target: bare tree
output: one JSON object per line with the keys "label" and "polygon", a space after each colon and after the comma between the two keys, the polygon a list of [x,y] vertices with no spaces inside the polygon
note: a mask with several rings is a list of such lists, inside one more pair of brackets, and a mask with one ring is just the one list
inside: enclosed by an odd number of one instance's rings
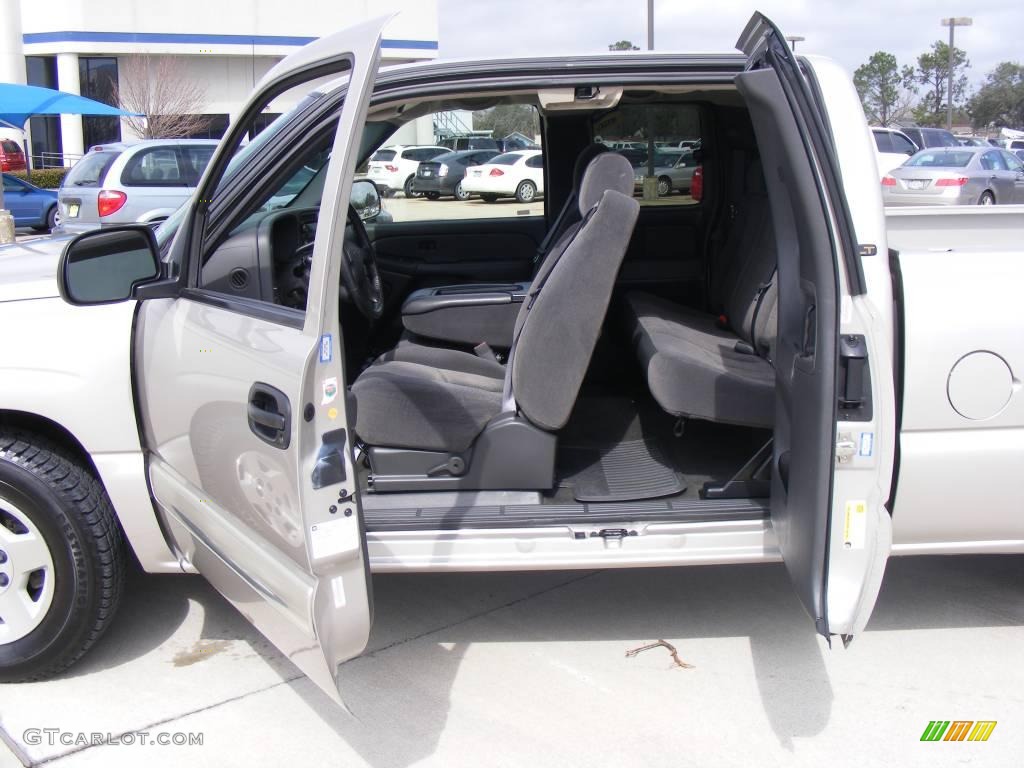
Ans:
{"label": "bare tree", "polygon": [[119,84],[114,85],[114,97],[121,109],[142,115],[123,118],[133,132],[143,138],[181,138],[205,131],[210,120],[200,113],[205,105],[205,87],[187,75],[183,62],[175,57],[143,55],[123,57],[119,63]]}

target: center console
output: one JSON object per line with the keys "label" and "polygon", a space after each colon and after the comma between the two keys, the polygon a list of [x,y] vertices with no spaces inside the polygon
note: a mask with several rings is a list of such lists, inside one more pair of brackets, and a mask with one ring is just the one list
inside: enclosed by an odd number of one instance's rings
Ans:
{"label": "center console", "polygon": [[402,307],[402,322],[406,330],[419,336],[440,341],[471,345],[483,342],[496,349],[511,348],[515,322],[520,308],[530,289],[530,282],[501,284],[479,284],[440,286],[418,290],[409,295]]}

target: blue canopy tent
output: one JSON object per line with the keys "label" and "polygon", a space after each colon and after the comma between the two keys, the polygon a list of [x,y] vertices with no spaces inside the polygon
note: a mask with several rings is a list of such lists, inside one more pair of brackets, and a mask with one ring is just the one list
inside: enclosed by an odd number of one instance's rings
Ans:
{"label": "blue canopy tent", "polygon": [[[97,116],[136,116],[140,114],[119,109],[110,105],[77,95],[42,87],[7,83],[0,83],[0,124],[13,128],[23,130],[29,118],[36,116],[70,114]],[[26,141],[25,152],[27,160],[27,174],[30,175],[31,157]],[[0,209],[3,209],[3,193],[0,187]]]}

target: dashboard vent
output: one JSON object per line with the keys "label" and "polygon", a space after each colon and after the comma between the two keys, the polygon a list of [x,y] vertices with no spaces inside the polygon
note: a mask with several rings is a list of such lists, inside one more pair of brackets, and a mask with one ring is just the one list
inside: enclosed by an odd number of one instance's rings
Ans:
{"label": "dashboard vent", "polygon": [[229,277],[231,287],[235,290],[243,290],[248,286],[249,278],[247,271],[242,268],[237,268],[232,270]]}

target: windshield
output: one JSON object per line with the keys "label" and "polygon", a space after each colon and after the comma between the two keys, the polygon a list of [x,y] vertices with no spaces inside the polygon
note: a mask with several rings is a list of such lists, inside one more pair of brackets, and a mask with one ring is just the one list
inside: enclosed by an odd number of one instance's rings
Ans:
{"label": "windshield", "polygon": [[961,151],[925,151],[919,153],[907,161],[905,165],[911,167],[966,167],[976,153]]}

